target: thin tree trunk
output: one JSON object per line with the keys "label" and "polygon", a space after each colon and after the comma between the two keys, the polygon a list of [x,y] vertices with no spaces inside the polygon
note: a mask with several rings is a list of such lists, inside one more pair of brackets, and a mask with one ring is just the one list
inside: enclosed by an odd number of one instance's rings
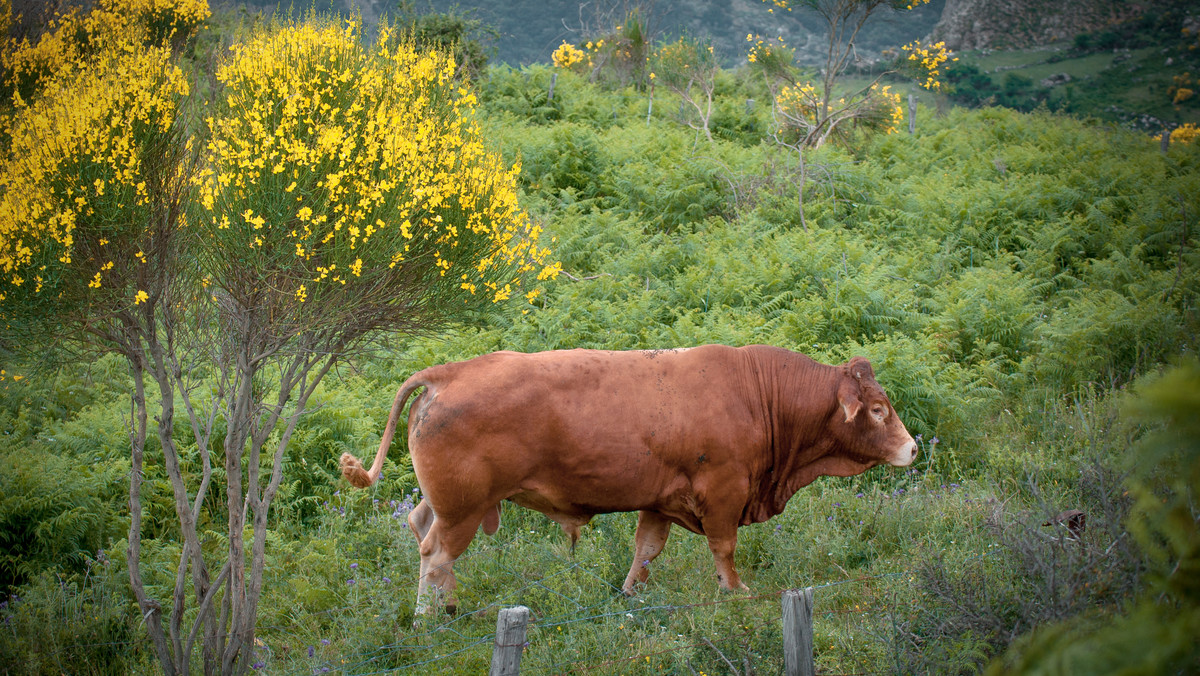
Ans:
{"label": "thin tree trunk", "polygon": [[800,175],[799,184],[797,189],[798,195],[798,210],[803,230],[807,232],[808,230],[806,222],[804,206],[804,190],[806,186],[807,174],[807,165],[804,156],[804,152],[803,145],[798,145],[796,149],[799,160],[800,168]]}
{"label": "thin tree trunk", "polygon": [[157,601],[147,596],[140,572],[140,553],[142,518],[142,509],[140,499],[144,450],[147,427],[147,417],[141,356],[132,345],[126,355],[129,361],[134,384],[134,393],[132,402],[130,438],[131,444],[131,462],[129,503],[131,516],[126,553],[131,585],[154,649],[165,674],[175,676],[177,669],[161,625],[162,619],[161,606]]}
{"label": "thin tree trunk", "polygon": [[[228,406],[228,427],[224,446],[225,450],[226,488],[228,516],[228,558],[230,566],[229,615],[228,640],[223,651],[221,671],[226,674],[233,673],[234,663],[252,643],[253,617],[247,617],[245,562],[243,535],[245,523],[245,494],[243,488],[242,460],[253,413],[253,380],[256,369],[251,366],[248,356],[249,347],[244,344],[239,347],[236,368],[234,399]],[[239,671],[246,662],[242,658]],[[243,336],[247,333],[243,321]]]}
{"label": "thin tree trunk", "polygon": [[[149,342],[154,366],[153,376],[159,382],[162,411],[159,418],[158,431],[166,468],[174,493],[176,511],[184,541],[175,593],[176,606],[172,613],[171,632],[178,649],[190,654],[184,643],[183,614],[185,608],[184,589],[186,570],[190,566],[196,604],[201,604],[209,592],[210,578],[196,527],[196,522],[211,475],[211,465],[205,462],[201,484],[193,504],[189,504],[188,494],[179,460],[178,449],[173,438],[174,406],[174,379],[162,352],[162,345],[152,336]],[[206,641],[203,662],[205,675],[211,674],[215,666],[215,655],[210,641]],[[209,610],[196,616],[195,626],[215,624],[215,617],[210,606]],[[197,444],[206,443],[206,438],[196,438]],[[186,665],[182,672],[186,676],[189,670]],[[211,638],[214,632],[206,634]],[[207,448],[204,452],[207,461]]]}

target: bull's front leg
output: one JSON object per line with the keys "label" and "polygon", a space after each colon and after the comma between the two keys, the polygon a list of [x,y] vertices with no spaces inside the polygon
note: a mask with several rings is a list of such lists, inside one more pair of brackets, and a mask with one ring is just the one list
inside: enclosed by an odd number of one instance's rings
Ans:
{"label": "bull's front leg", "polygon": [[634,559],[622,589],[626,595],[633,596],[635,585],[645,583],[649,576],[648,565],[662,550],[669,535],[671,523],[666,517],[656,512],[640,510],[634,545]]}
{"label": "bull's front leg", "polygon": [[709,547],[713,555],[719,584],[725,590],[748,590],[747,586],[742,583],[734,565],[734,555],[737,543],[737,522],[721,522],[714,524],[706,521],[704,525]]}

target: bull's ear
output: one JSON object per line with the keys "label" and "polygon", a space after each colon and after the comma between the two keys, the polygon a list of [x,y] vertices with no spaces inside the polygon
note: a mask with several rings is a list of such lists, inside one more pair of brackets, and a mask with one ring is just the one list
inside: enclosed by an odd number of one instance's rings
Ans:
{"label": "bull's ear", "polygon": [[845,422],[852,422],[862,408],[862,403],[860,394],[861,388],[857,379],[848,374],[842,377],[838,392],[838,400],[845,414]]}

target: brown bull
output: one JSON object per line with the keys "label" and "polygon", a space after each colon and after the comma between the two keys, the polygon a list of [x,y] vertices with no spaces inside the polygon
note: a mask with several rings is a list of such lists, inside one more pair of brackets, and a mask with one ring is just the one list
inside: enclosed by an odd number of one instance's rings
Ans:
{"label": "brown bull", "polygon": [[859,356],[839,366],[823,365],[799,353],[767,346],[732,347],[711,345],[686,349],[624,352],[575,350],[529,354],[500,352],[425,369],[411,376],[398,390],[376,457],[369,471],[350,453],[341,457],[343,475],[357,488],[377,482],[403,406],[414,390],[425,388],[412,404],[408,420],[409,450],[424,498],[408,517],[419,546],[421,559],[417,611],[425,612],[429,586],[446,595],[447,610],[453,610],[456,581],[452,568],[481,525],[488,535],[497,530],[502,499],[544,513],[563,527],[575,543],[582,526],[598,513],[639,511],[633,564],[623,586],[626,593],[648,578],[648,563],[661,552],[673,523],[707,537],[722,588],[745,589],[733,564],[738,526],[767,520],[783,511],[790,496],[822,475],[851,476],[882,463],[905,467],[915,458],[917,446],[876,381],[869,361]]}

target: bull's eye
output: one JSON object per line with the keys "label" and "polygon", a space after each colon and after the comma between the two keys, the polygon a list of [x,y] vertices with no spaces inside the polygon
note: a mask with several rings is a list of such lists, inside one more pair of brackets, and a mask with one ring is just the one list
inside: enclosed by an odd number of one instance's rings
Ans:
{"label": "bull's eye", "polygon": [[886,414],[886,410],[883,406],[879,404],[875,404],[871,409],[871,413],[876,419],[881,421],[885,418]]}

